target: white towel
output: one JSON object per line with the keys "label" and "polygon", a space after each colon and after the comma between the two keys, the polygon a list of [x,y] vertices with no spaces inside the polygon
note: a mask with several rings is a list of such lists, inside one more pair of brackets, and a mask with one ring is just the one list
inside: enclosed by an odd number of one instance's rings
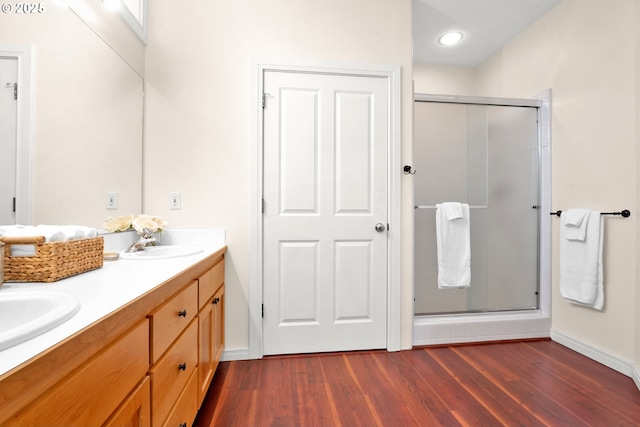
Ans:
{"label": "white towel", "polygon": [[[571,227],[564,226],[564,220],[560,234],[560,292],[564,298],[573,303],[602,310],[604,301],[603,278],[603,262],[602,264],[604,226],[603,219],[600,212],[594,211],[584,218],[586,225],[585,240],[567,239],[567,232],[571,233]],[[565,213],[561,217],[564,219]]]}
{"label": "white towel", "polygon": [[66,232],[64,231],[63,226],[43,225],[39,225],[35,227],[35,236],[44,236],[47,242],[57,242],[69,240]]}
{"label": "white towel", "polygon": [[569,240],[576,240],[583,241],[585,240],[589,217],[592,211],[589,209],[581,209],[569,209],[566,214],[562,213],[562,223],[565,228],[565,238]]}
{"label": "white towel", "polygon": [[47,225],[41,224],[35,227],[39,235],[45,236],[45,237],[48,242],[76,240],[80,240],[97,236],[97,230],[94,228],[76,225]]}
{"label": "white towel", "polygon": [[[13,225],[9,226],[4,226],[0,227],[0,236],[11,237],[32,237],[37,235],[35,226]],[[35,256],[35,246],[27,244],[21,245],[12,244],[10,250],[11,256]]]}
{"label": "white towel", "polygon": [[[73,225],[62,226],[60,225],[41,225],[35,226],[26,226],[20,225],[4,226],[0,226],[0,236],[15,237],[25,237],[44,236],[47,242],[58,242],[96,237],[98,232],[95,228]],[[11,256],[35,256],[36,252],[35,245],[25,244],[11,245]]]}
{"label": "white towel", "polygon": [[450,220],[461,218],[464,216],[463,211],[463,207],[461,203],[457,202],[445,202],[440,205],[444,212],[447,219]]}
{"label": "white towel", "polygon": [[438,287],[442,289],[465,288],[470,286],[471,273],[470,268],[470,224],[469,205],[455,202],[448,202],[436,205],[436,239],[438,263]]}

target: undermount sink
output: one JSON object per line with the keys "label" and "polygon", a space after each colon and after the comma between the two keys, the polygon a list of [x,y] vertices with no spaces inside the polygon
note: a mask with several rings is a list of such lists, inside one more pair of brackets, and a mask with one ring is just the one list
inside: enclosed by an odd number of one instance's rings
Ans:
{"label": "undermount sink", "polygon": [[153,260],[186,256],[193,255],[202,252],[203,248],[191,246],[177,245],[168,245],[164,246],[147,246],[144,250],[135,252],[124,252],[120,253],[120,258],[124,259],[141,260]]}
{"label": "undermount sink", "polygon": [[60,325],[75,315],[80,308],[80,304],[76,298],[71,295],[58,292],[34,290],[6,290],[0,290],[0,351],[24,342]]}

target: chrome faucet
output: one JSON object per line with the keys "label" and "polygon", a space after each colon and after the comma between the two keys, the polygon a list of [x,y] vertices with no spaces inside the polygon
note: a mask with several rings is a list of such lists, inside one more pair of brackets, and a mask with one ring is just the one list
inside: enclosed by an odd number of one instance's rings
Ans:
{"label": "chrome faucet", "polygon": [[153,231],[148,228],[144,228],[142,233],[140,234],[140,238],[124,252],[134,252],[143,251],[148,243],[155,243],[157,238],[152,237]]}

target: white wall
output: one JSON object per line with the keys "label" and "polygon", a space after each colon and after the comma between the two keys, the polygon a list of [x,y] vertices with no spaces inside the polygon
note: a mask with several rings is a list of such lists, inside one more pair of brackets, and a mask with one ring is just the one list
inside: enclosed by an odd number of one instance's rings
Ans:
{"label": "white wall", "polygon": [[[188,1],[177,6],[173,0],[154,1],[149,11],[149,41],[146,52],[145,97],[145,115],[144,210],[166,218],[172,228],[223,228],[227,230],[227,271],[226,346],[229,351],[248,349],[249,313],[248,305],[249,271],[249,164],[251,104],[252,72],[251,63],[255,60],[327,62],[331,63],[400,65],[402,69],[402,139],[403,161],[410,162],[412,93],[411,72],[411,2],[407,0],[332,0],[318,1],[302,0]],[[406,226],[403,230],[403,347],[411,346],[412,299],[412,230]],[[403,218],[412,218],[411,188],[405,184],[403,193]],[[182,210],[168,210],[169,191],[182,192]]]}
{"label": "white wall", "polygon": [[477,73],[475,68],[457,66],[435,65],[416,63],[413,68],[414,74],[414,83],[415,93],[424,94],[440,94],[466,96],[476,96],[477,86]]}
{"label": "white wall", "polygon": [[505,97],[528,98],[550,87],[553,91],[552,110],[552,202],[554,210],[583,207],[606,211],[630,209],[633,215],[627,219],[610,217],[605,220],[605,306],[602,312],[573,305],[565,301],[559,293],[558,220],[553,222],[553,258],[552,331],[622,361],[639,363],[640,357],[640,321],[636,315],[640,302],[637,290],[637,238],[638,198],[637,167],[639,159],[636,148],[638,119],[637,102],[636,32],[638,28],[637,0],[565,0],[480,66],[477,70],[478,85],[472,95]]}

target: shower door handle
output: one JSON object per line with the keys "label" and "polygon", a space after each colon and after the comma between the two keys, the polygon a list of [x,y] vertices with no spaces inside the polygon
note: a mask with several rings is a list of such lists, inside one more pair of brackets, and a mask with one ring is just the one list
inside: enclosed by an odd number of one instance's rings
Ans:
{"label": "shower door handle", "polygon": [[378,232],[382,232],[386,230],[386,226],[385,225],[381,223],[377,223],[375,226],[375,230]]}

